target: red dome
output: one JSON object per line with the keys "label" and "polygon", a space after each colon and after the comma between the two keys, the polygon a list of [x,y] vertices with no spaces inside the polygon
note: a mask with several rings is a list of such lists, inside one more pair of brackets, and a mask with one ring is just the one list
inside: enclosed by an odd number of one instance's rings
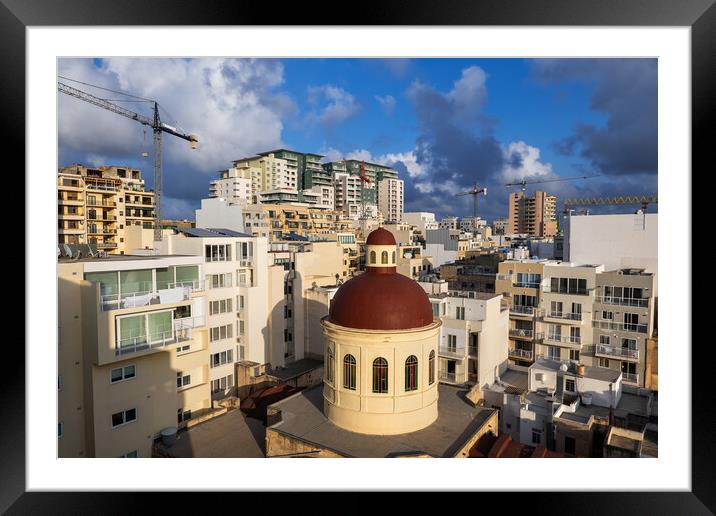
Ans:
{"label": "red dome", "polygon": [[350,328],[372,330],[401,330],[424,327],[433,323],[433,316],[431,304],[425,291],[413,280],[395,272],[395,267],[390,267],[385,273],[377,272],[372,268],[367,272],[351,279],[340,287],[331,302],[328,319],[331,323]]}
{"label": "red dome", "polygon": [[395,239],[392,233],[388,231],[383,228],[379,228],[372,231],[368,236],[366,243],[366,245],[396,245]]}

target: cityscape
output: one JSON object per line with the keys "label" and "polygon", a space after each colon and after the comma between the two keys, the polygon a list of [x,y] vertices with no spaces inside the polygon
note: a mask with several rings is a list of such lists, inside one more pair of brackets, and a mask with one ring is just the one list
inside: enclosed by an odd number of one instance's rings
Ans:
{"label": "cityscape", "polygon": [[[658,456],[658,327],[656,145],[655,60],[475,60],[444,65],[441,60],[391,60],[385,65],[348,60],[317,64],[285,63],[278,79],[275,59],[225,64],[217,76],[204,70],[213,103],[237,104],[226,93],[226,77],[288,85],[298,64],[307,69],[306,101],[293,90],[273,91],[258,112],[237,121],[242,135],[253,143],[234,146],[224,119],[209,130],[193,129],[190,107],[166,106],[155,90],[126,78],[139,67],[89,59],[61,62],[58,83],[60,134],[57,176],[58,372],[58,457],[148,458],[243,457],[649,458]],[[525,104],[543,95],[576,118],[534,130],[514,120],[519,134],[507,136],[499,127],[490,80],[521,84]],[[415,146],[409,151],[368,131],[381,115],[398,128],[413,123]],[[320,65],[331,71],[365,72],[365,81],[311,85]],[[282,136],[265,144],[259,134],[278,117],[284,125]],[[609,97],[616,84],[631,84],[624,103]],[[351,94],[376,83],[385,90]],[[394,73],[395,91],[380,81]],[[526,143],[541,138],[557,142],[551,146]],[[101,131],[87,126],[95,115]],[[347,134],[365,141],[348,145]],[[211,158],[194,158],[208,148]]]}

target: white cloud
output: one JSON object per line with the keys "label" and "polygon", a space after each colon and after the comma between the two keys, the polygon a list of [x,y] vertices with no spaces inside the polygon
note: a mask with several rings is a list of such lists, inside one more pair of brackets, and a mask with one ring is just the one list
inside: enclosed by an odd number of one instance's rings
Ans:
{"label": "white cloud", "polygon": [[472,118],[479,114],[481,108],[486,100],[487,94],[486,83],[487,75],[479,66],[472,66],[462,70],[461,79],[454,82],[454,87],[445,97],[452,102],[456,114],[465,118]]}
{"label": "white cloud", "polygon": [[344,159],[350,159],[366,161],[392,167],[398,163],[403,163],[410,178],[415,178],[421,176],[425,173],[424,167],[417,162],[417,157],[414,150],[398,153],[391,153],[375,156],[369,151],[365,149],[357,149],[347,152],[343,152],[334,148],[329,148],[320,153],[324,155],[323,162],[336,161]]}
{"label": "white cloud", "polygon": [[[200,149],[192,151],[188,143],[172,136],[164,136],[164,162],[210,174],[228,165],[231,160],[263,149],[281,145],[282,122],[280,113],[292,110],[292,100],[273,91],[283,83],[283,67],[279,61],[216,58],[184,59],[105,58],[101,68],[97,68],[91,59],[62,59],[59,64],[59,75],[157,100],[164,110],[159,112],[166,123],[198,135]],[[151,152],[152,138],[151,131],[133,121],[67,96],[59,95],[59,143],[66,150],[93,155],[139,157],[143,151]],[[114,99],[122,97],[115,94],[68,82],[72,85],[103,98]],[[118,103],[142,114],[150,114],[148,103]]]}
{"label": "white cloud", "polygon": [[380,104],[381,108],[387,115],[391,115],[394,111],[397,102],[395,98],[391,95],[387,95],[383,96],[376,95],[375,97],[376,101]]}
{"label": "white cloud", "polygon": [[508,182],[518,181],[522,179],[539,178],[545,179],[554,176],[551,163],[542,163],[540,160],[540,149],[529,145],[523,141],[509,143],[504,150],[505,162],[501,172],[501,178]]}
{"label": "white cloud", "polygon": [[325,85],[308,87],[308,100],[310,104],[314,105],[317,109],[308,113],[308,118],[309,122],[318,123],[327,127],[334,127],[355,115],[360,111],[361,107],[353,95],[342,88],[327,84]]}

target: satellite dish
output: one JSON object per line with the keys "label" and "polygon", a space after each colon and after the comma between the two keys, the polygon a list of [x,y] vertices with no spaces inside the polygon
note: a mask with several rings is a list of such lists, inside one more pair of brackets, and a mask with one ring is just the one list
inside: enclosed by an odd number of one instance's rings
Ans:
{"label": "satellite dish", "polygon": [[560,365],[560,371],[565,372],[568,370],[568,366],[564,363]]}

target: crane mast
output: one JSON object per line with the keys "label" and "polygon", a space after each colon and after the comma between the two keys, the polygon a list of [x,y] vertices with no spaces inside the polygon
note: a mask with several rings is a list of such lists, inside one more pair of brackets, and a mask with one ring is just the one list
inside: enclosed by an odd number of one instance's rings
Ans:
{"label": "crane mast", "polygon": [[196,149],[198,139],[196,135],[183,133],[161,122],[158,103],[153,100],[143,99],[153,104],[153,118],[142,115],[106,100],[58,81],[58,91],[125,117],[152,128],[153,132],[154,172],[155,207],[154,241],[162,241],[161,215],[162,197],[162,133],[164,132],[191,142],[192,149]]}

